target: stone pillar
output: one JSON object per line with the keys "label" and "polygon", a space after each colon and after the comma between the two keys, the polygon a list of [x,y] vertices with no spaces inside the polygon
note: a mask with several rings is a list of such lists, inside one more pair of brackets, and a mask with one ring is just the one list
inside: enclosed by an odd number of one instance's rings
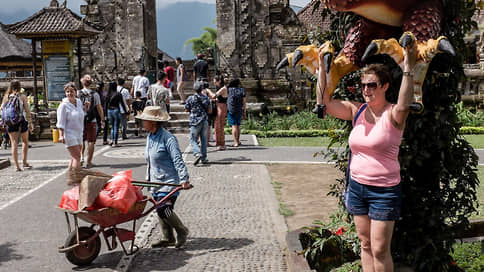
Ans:
{"label": "stone pillar", "polygon": [[126,79],[130,79],[136,75],[142,67],[149,71],[156,73],[157,42],[156,25],[156,0],[100,0],[98,1],[88,1],[87,5],[81,6],[81,13],[85,14],[88,22],[104,27],[103,32],[95,38],[84,41],[83,45],[88,52],[83,55],[83,73],[91,73],[96,80],[110,81],[122,77]]}

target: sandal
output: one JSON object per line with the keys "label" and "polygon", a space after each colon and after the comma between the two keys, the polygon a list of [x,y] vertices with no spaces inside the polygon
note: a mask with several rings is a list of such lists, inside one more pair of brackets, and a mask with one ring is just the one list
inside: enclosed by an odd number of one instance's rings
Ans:
{"label": "sandal", "polygon": [[26,169],[32,169],[32,165],[31,165],[27,163],[25,163],[24,165],[23,163],[23,168]]}
{"label": "sandal", "polygon": [[16,172],[19,172],[23,170],[20,168],[16,168]]}

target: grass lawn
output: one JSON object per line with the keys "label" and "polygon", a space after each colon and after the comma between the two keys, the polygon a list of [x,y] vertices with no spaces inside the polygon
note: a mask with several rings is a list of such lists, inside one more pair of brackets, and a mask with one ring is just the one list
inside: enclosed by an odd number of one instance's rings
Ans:
{"label": "grass lawn", "polygon": [[[270,147],[279,146],[289,146],[312,147],[326,147],[330,141],[328,137],[284,137],[264,138],[260,137],[262,138],[258,138],[259,144],[263,146],[272,146]],[[465,139],[475,148],[479,149],[484,148],[484,135],[464,135]]]}
{"label": "grass lawn", "polygon": [[265,146],[269,146],[273,147],[278,146],[287,146],[308,147],[326,147],[330,142],[330,137],[284,137],[262,138],[257,138],[260,145]]}

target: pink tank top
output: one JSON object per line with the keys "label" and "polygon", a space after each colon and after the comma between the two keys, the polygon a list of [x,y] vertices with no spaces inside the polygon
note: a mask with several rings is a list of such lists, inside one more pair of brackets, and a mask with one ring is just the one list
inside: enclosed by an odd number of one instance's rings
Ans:
{"label": "pink tank top", "polygon": [[389,112],[394,105],[389,105],[376,124],[371,124],[366,120],[365,115],[367,108],[362,112],[354,125],[349,137],[349,145],[352,152],[352,156],[350,168],[351,177],[356,181],[362,184],[373,186],[387,187],[394,186],[400,183],[400,167],[398,159],[399,150],[399,146],[401,142],[403,131],[395,127],[391,122],[389,116]]}

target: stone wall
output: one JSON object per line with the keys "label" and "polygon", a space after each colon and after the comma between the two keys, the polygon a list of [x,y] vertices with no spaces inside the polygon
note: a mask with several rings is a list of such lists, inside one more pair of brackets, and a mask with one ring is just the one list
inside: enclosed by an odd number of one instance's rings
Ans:
{"label": "stone wall", "polygon": [[132,78],[139,72],[140,68],[144,68],[148,71],[156,73],[157,47],[156,14],[156,4],[155,0],[89,0],[86,5],[81,6],[81,13],[84,14],[87,22],[94,24],[103,28],[103,33],[92,39],[84,40],[82,44],[82,65],[83,69],[82,74],[89,73],[97,80],[109,81],[122,77],[128,79]]}
{"label": "stone wall", "polygon": [[232,77],[240,77],[243,85],[249,94],[249,101],[263,103],[271,107],[295,104],[304,105],[310,96],[310,91],[306,84],[299,82],[302,78],[300,68],[290,69],[280,72],[275,69],[279,61],[283,59],[286,53],[291,52],[302,43],[305,31],[294,12],[290,7],[288,0],[217,0],[217,62],[220,70]]}

